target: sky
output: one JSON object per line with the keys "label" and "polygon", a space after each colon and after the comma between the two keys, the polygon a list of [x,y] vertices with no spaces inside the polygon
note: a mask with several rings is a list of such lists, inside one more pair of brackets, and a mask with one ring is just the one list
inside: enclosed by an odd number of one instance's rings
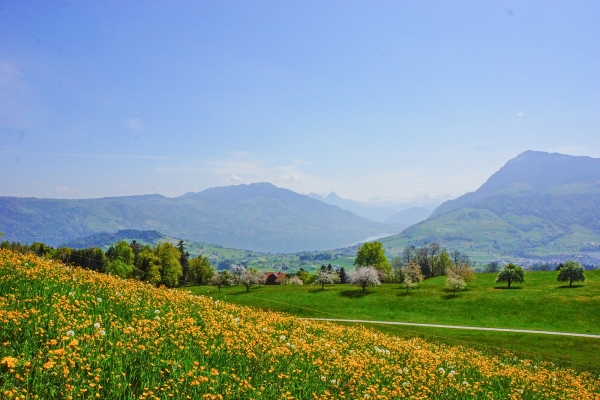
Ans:
{"label": "sky", "polygon": [[341,197],[370,202],[405,201],[423,193],[433,197],[474,191],[507,161],[527,149],[600,157],[600,1],[528,2],[502,1],[199,1],[89,2],[2,0],[0,10],[0,196],[86,198],[156,193],[171,197],[212,187],[265,181],[301,193],[334,191]]}

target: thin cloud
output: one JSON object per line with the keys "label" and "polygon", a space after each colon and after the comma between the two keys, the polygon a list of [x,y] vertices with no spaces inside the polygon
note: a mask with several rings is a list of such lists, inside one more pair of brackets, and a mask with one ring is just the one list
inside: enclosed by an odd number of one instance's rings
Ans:
{"label": "thin cloud", "polygon": [[144,130],[144,124],[142,120],[136,117],[135,118],[131,118],[127,119],[126,124],[132,131],[138,134],[142,133]]}
{"label": "thin cloud", "polygon": [[0,154],[13,155],[43,156],[56,157],[90,158],[94,158],[111,160],[118,159],[138,159],[161,160],[175,160],[178,158],[170,157],[146,155],[124,154],[97,154],[75,153],[62,153],[40,152],[30,152],[8,151],[0,151]]}

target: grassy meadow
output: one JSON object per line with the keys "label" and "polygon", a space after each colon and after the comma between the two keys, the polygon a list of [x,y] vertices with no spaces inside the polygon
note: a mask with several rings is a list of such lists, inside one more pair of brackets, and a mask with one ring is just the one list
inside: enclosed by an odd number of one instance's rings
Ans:
{"label": "grassy meadow", "polygon": [[182,290],[170,290],[70,267],[28,255],[2,250],[0,254],[0,398],[5,399],[258,399],[411,398],[420,399],[525,398],[561,398],[596,399],[600,394],[598,375],[558,367],[554,364],[518,357],[508,352],[491,355],[463,346],[449,346],[418,339],[407,340],[362,327],[347,327],[338,324],[310,321],[285,314],[246,307]]}
{"label": "grassy meadow", "polygon": [[[518,284],[509,290],[506,286],[494,283],[496,274],[477,274],[477,280],[468,286],[467,290],[456,295],[444,290],[445,277],[436,277],[422,282],[419,288],[408,293],[396,284],[387,284],[374,288],[367,288],[364,294],[359,287],[347,285],[326,286],[324,291],[319,285],[254,287],[248,294],[244,287],[222,288],[220,293],[213,287],[204,286],[191,288],[193,293],[208,295],[239,304],[284,312],[303,317],[374,320],[537,330],[600,334],[600,321],[597,314],[600,309],[600,271],[586,271],[587,280],[570,288],[556,281],[557,272],[526,272],[524,284]],[[498,347],[522,353],[540,356],[560,362],[570,362],[582,366],[600,370],[600,339],[529,334],[395,326],[371,325],[375,329],[404,337],[425,337],[448,343]]]}

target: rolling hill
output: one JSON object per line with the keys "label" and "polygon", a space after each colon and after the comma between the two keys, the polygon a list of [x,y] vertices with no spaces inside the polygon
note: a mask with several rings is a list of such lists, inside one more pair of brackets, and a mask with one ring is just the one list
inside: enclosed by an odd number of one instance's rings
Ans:
{"label": "rolling hill", "polygon": [[532,151],[526,151],[508,162],[476,191],[444,203],[437,208],[429,219],[406,229],[400,234],[384,239],[389,252],[398,253],[407,243],[418,244],[435,241],[447,247],[459,249],[481,259],[534,258],[560,258],[577,256],[600,257],[597,253],[590,252],[600,241],[600,159]]}
{"label": "rolling hill", "polygon": [[155,230],[170,236],[252,250],[268,252],[290,252],[336,248],[353,244],[371,237],[389,233],[389,226],[371,221],[339,208],[291,191],[276,187],[268,182],[254,184],[211,188],[198,193],[187,193],[177,198],[169,198],[159,195],[150,195],[76,200],[0,197],[0,229],[8,240],[41,241],[54,245],[96,233],[113,232],[124,229]]}

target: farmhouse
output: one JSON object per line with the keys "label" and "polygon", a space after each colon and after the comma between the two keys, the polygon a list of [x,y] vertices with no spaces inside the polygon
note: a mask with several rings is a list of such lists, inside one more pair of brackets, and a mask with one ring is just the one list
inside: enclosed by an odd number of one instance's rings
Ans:
{"label": "farmhouse", "polygon": [[288,275],[282,272],[277,273],[273,272],[270,272],[266,274],[265,284],[282,285],[284,280],[287,276]]}

